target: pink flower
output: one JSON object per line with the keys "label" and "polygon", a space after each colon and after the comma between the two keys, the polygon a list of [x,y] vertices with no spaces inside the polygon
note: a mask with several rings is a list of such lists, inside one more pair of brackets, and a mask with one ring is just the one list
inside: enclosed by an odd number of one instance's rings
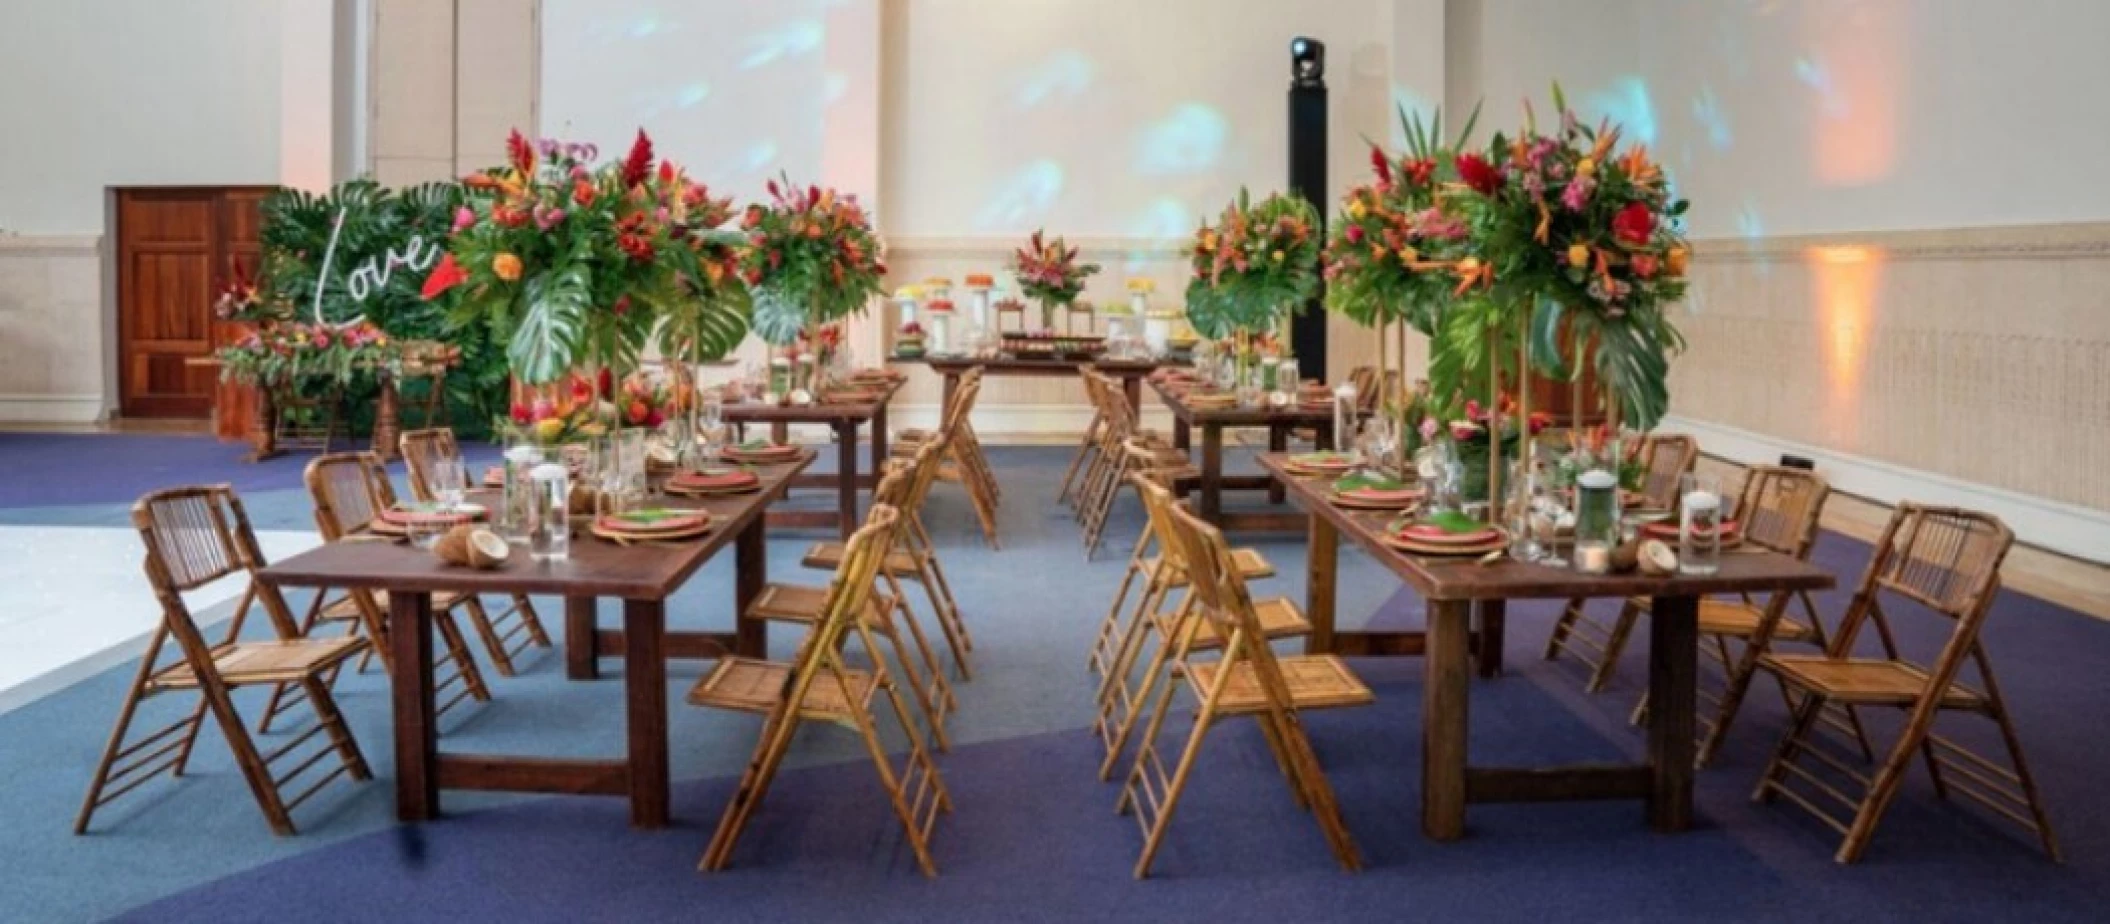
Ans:
{"label": "pink flower", "polygon": [[1564,207],[1573,212],[1581,212],[1586,208],[1590,196],[1594,189],[1594,180],[1586,177],[1578,177],[1567,185],[1562,194],[1561,200]]}
{"label": "pink flower", "polygon": [[1438,423],[1434,417],[1423,417],[1418,429],[1424,442],[1433,440],[1438,432]]}
{"label": "pink flower", "polygon": [[1346,239],[1351,243],[1360,243],[1364,237],[1363,229],[1358,225],[1349,225],[1344,232]]}
{"label": "pink flower", "polygon": [[452,232],[458,234],[474,225],[476,218],[475,212],[466,205],[457,209],[452,226]]}
{"label": "pink flower", "polygon": [[317,330],[314,336],[313,341],[314,346],[318,349],[327,349],[331,343],[331,337],[327,330]]}

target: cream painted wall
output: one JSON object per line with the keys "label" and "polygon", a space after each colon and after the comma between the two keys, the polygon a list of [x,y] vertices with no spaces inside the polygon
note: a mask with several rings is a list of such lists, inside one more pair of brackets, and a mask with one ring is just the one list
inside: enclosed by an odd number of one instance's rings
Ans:
{"label": "cream painted wall", "polygon": [[1923,0],[1780,0],[1763,4],[1719,0],[1450,0],[1450,105],[1484,97],[1498,125],[1515,123],[1519,98],[1544,102],[1556,77],[1586,116],[1611,115],[1653,146],[1693,205],[1690,229],[1700,243],[1688,313],[1680,322],[1692,349],[1673,370],[1673,426],[1701,433],[1703,448],[1744,461],[1769,461],[1786,451],[1814,457],[1839,487],[1880,500],[1915,498],[1984,508],[2004,516],[2025,540],[2095,560],[2110,558],[2110,485],[2086,462],[2110,452],[2110,416],[2101,369],[2109,362],[2110,187],[2092,177],[2110,157],[2110,123],[2093,117],[2110,64],[2093,51],[2093,37],[2110,31],[2110,6],[2079,0],[2023,0],[1999,5]]}

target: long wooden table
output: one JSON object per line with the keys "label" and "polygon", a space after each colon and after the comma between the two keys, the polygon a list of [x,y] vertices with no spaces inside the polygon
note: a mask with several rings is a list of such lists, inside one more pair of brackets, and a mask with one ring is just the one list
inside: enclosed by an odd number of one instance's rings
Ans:
{"label": "long wooden table", "polygon": [[944,357],[927,356],[923,357],[895,357],[888,361],[895,365],[924,365],[943,377],[942,407],[949,406],[960,379],[970,369],[981,366],[986,376],[1041,377],[1077,377],[1079,366],[1089,365],[1103,374],[1118,378],[1132,409],[1140,411],[1142,380],[1161,367],[1184,364],[1171,360],[1149,359],[1070,359],[1006,356],[982,357],[948,356]]}
{"label": "long wooden table", "polygon": [[[1766,551],[1724,553],[1718,574],[1699,576],[1592,575],[1506,559],[1486,566],[1469,559],[1416,556],[1396,550],[1381,540],[1390,513],[1346,510],[1330,503],[1331,478],[1294,475],[1285,470],[1286,454],[1265,454],[1260,461],[1310,515],[1307,616],[1315,628],[1307,643],[1309,651],[1364,655],[1415,654],[1424,655],[1422,825],[1425,836],[1446,842],[1464,836],[1466,807],[1469,803],[1617,799],[1643,799],[1649,824],[1658,831],[1684,831],[1692,821],[1698,600],[1711,594],[1826,589],[1836,584],[1832,574],[1808,563]],[[1475,604],[1481,607],[1482,625],[1503,619],[1506,600],[1650,597],[1649,697],[1646,759],[1642,764],[1514,768],[1473,767],[1467,754],[1469,624]],[[1338,545],[1344,534],[1428,601],[1428,630],[1422,632],[1344,633],[1334,628]],[[1479,641],[1500,647],[1498,637]]]}
{"label": "long wooden table", "polygon": [[1333,414],[1330,406],[1323,410],[1309,409],[1294,403],[1284,408],[1197,408],[1187,403],[1184,392],[1173,384],[1153,379],[1150,385],[1174,417],[1174,447],[1190,450],[1193,430],[1200,429],[1202,436],[1197,511],[1203,519],[1225,530],[1294,530],[1303,528],[1302,515],[1259,513],[1224,514],[1223,493],[1227,490],[1267,490],[1271,502],[1280,504],[1284,499],[1283,488],[1272,475],[1233,476],[1224,474],[1223,437],[1225,429],[1266,428],[1271,452],[1286,451],[1293,430],[1313,429],[1318,449],[1333,449]]}
{"label": "long wooden table", "polygon": [[[581,522],[565,562],[536,562],[519,546],[501,568],[483,571],[447,565],[427,550],[395,543],[339,541],[322,546],[265,568],[261,578],[279,586],[388,591],[389,619],[385,642],[391,649],[397,817],[406,821],[428,820],[439,815],[441,788],[626,796],[630,801],[632,826],[661,829],[670,821],[666,658],[717,658],[729,652],[759,657],[766,652],[766,624],[742,616],[767,582],[766,509],[812,461],[809,451],[792,462],[757,467],[763,486],[752,493],[691,501],[672,499],[666,505],[710,510],[716,523],[705,537],[671,543],[618,544],[593,537]],[[623,656],[627,711],[627,751],[623,760],[588,760],[439,752],[435,711],[432,594],[447,592],[500,596],[518,593],[564,597],[567,676],[594,680],[603,651]],[[730,544],[736,555],[733,632],[668,631],[665,601],[707,561]],[[622,629],[605,631],[597,625],[596,601],[604,596],[623,600]]]}
{"label": "long wooden table", "polygon": [[[801,474],[791,482],[794,488],[834,487],[838,493],[837,511],[770,511],[769,525],[785,528],[836,528],[845,541],[861,522],[858,511],[858,492],[874,488],[889,454],[888,405],[906,380],[894,379],[874,387],[878,395],[871,401],[818,401],[809,405],[776,405],[757,402],[726,403],[723,407],[723,420],[738,427],[754,424],[770,424],[773,440],[786,443],[790,424],[818,424],[830,427],[837,445],[838,461],[835,475]],[[870,471],[859,473],[857,433],[860,427],[870,428]]]}

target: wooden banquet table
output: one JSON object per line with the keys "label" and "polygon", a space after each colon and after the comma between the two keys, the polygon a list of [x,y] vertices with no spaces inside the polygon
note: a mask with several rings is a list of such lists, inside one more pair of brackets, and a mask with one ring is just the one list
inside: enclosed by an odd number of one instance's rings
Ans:
{"label": "wooden banquet table", "polygon": [[[1422,826],[1426,837],[1447,841],[1463,836],[1468,803],[1616,799],[1643,799],[1649,824],[1658,831],[1682,831],[1691,825],[1693,796],[1698,602],[1701,596],[1723,593],[1828,589],[1836,584],[1832,574],[1814,565],[1768,551],[1727,551],[1714,575],[1593,575],[1506,559],[1484,566],[1474,558],[1425,557],[1395,550],[1380,538],[1393,513],[1347,510],[1328,501],[1332,477],[1306,477],[1285,471],[1286,455],[1269,453],[1260,460],[1310,515],[1307,616],[1313,627],[1307,650],[1316,653],[1424,656]],[[1469,622],[1475,605],[1481,607],[1481,645],[1498,649],[1506,600],[1624,597],[1650,597],[1649,696],[1646,762],[1634,765],[1579,765],[1537,768],[1471,767],[1467,752]],[[1338,543],[1343,534],[1421,595],[1428,602],[1428,632],[1337,632],[1335,598]]]}
{"label": "wooden banquet table", "polygon": [[[277,586],[387,590],[397,805],[397,817],[410,822],[438,816],[441,788],[628,796],[633,827],[662,828],[670,820],[666,658],[716,658],[728,652],[760,657],[766,652],[766,624],[740,616],[767,583],[766,509],[814,459],[808,451],[791,462],[756,467],[762,487],[750,493],[702,499],[668,498],[665,506],[709,510],[714,518],[713,530],[698,539],[620,545],[593,536],[578,524],[566,562],[534,562],[520,546],[501,567],[485,571],[447,565],[427,550],[390,542],[337,541],[266,567],[261,578]],[[445,753],[438,749],[435,709],[432,594],[446,592],[494,595],[521,593],[564,597],[567,674],[574,680],[595,679],[601,652],[619,652],[624,660],[627,713],[627,754],[622,760],[595,760]],[[736,555],[733,632],[668,631],[665,602],[708,560],[730,544]],[[598,628],[595,602],[604,596],[623,600],[622,629]]]}
{"label": "wooden banquet table", "polygon": [[1286,451],[1291,433],[1298,429],[1313,429],[1318,450],[1333,449],[1333,413],[1330,405],[1324,409],[1309,409],[1294,403],[1284,408],[1197,408],[1187,403],[1183,392],[1169,383],[1153,379],[1151,386],[1174,416],[1174,447],[1190,450],[1193,430],[1200,429],[1202,437],[1197,513],[1207,521],[1225,530],[1271,530],[1302,529],[1302,516],[1290,514],[1241,513],[1227,515],[1222,511],[1224,490],[1267,490],[1271,502],[1280,503],[1284,498],[1283,487],[1270,475],[1228,476],[1223,472],[1223,435],[1226,428],[1267,428],[1270,451]]}
{"label": "wooden banquet table", "polygon": [[983,358],[960,356],[895,357],[888,361],[896,365],[925,365],[943,377],[942,407],[949,407],[961,377],[969,370],[978,366],[984,369],[984,376],[1045,377],[1077,377],[1079,366],[1088,365],[1102,373],[1119,379],[1132,410],[1140,410],[1142,380],[1160,367],[1185,364],[1172,360],[1150,359],[1074,359],[1026,357],[1003,355]]}
{"label": "wooden banquet table", "polygon": [[[819,424],[829,426],[837,443],[838,461],[836,474],[800,474],[792,480],[791,488],[834,487],[838,492],[837,511],[771,511],[768,515],[770,525],[787,528],[836,528],[845,541],[861,522],[858,512],[858,490],[874,488],[889,453],[887,411],[890,402],[906,380],[894,379],[874,385],[874,399],[855,401],[829,400],[806,405],[777,405],[751,401],[723,404],[723,421],[741,428],[754,424],[770,424],[773,440],[786,443],[790,424]],[[860,427],[870,427],[870,471],[859,473],[857,433]]]}

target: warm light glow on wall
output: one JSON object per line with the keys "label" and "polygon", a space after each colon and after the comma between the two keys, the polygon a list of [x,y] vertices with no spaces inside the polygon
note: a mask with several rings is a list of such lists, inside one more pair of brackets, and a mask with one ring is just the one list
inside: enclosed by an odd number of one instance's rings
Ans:
{"label": "warm light glow on wall", "polygon": [[1895,163],[1905,70],[1908,65],[1904,43],[1911,17],[1904,0],[1858,0],[1850,3],[1811,3],[1804,7],[1803,27],[1813,53],[1796,64],[1797,73],[1811,93],[1814,175],[1824,186],[1843,187],[1869,185],[1890,177]]}
{"label": "warm light glow on wall", "polygon": [[1856,443],[1861,386],[1883,261],[1882,250],[1856,244],[1815,247],[1806,253],[1814,286],[1813,301],[1821,334],[1827,387],[1821,405],[1829,437],[1848,447]]}

